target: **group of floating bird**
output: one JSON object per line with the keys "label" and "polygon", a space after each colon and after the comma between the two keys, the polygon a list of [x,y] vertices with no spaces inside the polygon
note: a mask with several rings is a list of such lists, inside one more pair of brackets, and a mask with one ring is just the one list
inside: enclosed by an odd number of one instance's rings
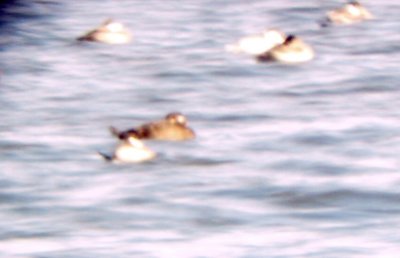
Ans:
{"label": "group of floating bird", "polygon": [[119,142],[116,147],[113,154],[111,155],[100,153],[99,154],[109,161],[130,162],[139,162],[153,159],[157,154],[143,144],[142,140],[180,141],[195,139],[195,133],[187,124],[187,118],[182,114],[178,112],[174,112],[166,115],[164,119],[157,121],[146,123],[140,126],[121,131],[120,131],[114,127],[110,127],[110,131],[112,135],[119,139]]}
{"label": "group of floating bird", "polygon": [[[276,61],[284,63],[300,63],[312,60],[315,55],[313,48],[305,42],[300,37],[293,35],[287,35],[277,29],[268,29],[259,34],[243,37],[234,44],[229,44],[225,46],[225,49],[230,52],[241,53],[252,55],[259,61]],[[373,19],[371,13],[357,1],[352,1],[345,4],[344,6],[327,12],[325,19],[321,24],[321,26],[327,26],[330,24],[335,24],[339,25],[356,23],[365,20]]]}
{"label": "group of floating bird", "polygon": [[[110,128],[111,133],[120,140],[112,155],[100,153],[105,159],[110,161],[133,162],[139,162],[149,160],[155,157],[157,154],[145,146],[142,141],[146,139],[176,141],[194,139],[196,134],[187,125],[187,119],[182,113],[170,113],[162,120],[145,124],[141,126],[123,131],[119,131],[113,127]],[[287,35],[277,29],[268,29],[259,34],[243,37],[233,44],[226,45],[225,49],[230,52],[247,54],[252,56],[259,61],[276,61],[284,63],[300,63],[312,60],[315,56],[313,48],[296,35]],[[132,41],[132,33],[121,23],[108,19],[99,27],[78,38],[81,41],[92,41],[110,44],[126,44]],[[324,20],[320,26],[351,24],[374,18],[370,12],[357,1],[352,1],[339,8],[327,12]]]}

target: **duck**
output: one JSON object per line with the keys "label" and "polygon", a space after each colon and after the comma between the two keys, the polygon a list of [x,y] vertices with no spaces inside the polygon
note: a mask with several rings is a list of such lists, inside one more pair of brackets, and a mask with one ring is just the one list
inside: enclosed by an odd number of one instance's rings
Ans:
{"label": "duck", "polygon": [[[368,20],[373,18],[372,14],[363,6],[362,6],[360,2],[356,1],[353,1],[346,3],[343,7],[327,12],[326,16],[326,21],[333,24],[351,24],[365,20]],[[325,25],[327,24],[322,24]]]}
{"label": "duck", "polygon": [[297,36],[293,35],[288,35],[288,36],[283,43],[262,54],[257,56],[257,60],[262,61],[278,61],[284,63],[300,63],[312,60],[315,56],[314,51],[311,46],[307,44]]}
{"label": "duck", "polygon": [[282,44],[286,37],[284,33],[276,29],[268,29],[262,32],[263,33],[247,36],[242,38],[234,44],[230,44],[225,46],[226,51],[236,53],[243,53],[251,55],[259,55],[263,53],[268,51],[277,45]]}
{"label": "duck", "polygon": [[196,137],[193,130],[187,126],[187,119],[182,113],[178,112],[169,113],[161,120],[144,124],[135,128],[126,130],[121,132],[116,128],[111,126],[110,130],[113,135],[119,138],[123,138],[132,133],[137,135],[139,139],[148,139],[170,141],[180,141],[193,139]]}
{"label": "duck", "polygon": [[132,131],[128,134],[121,135],[119,138],[119,142],[115,148],[113,155],[109,155],[99,152],[99,153],[105,160],[109,161],[113,161],[125,163],[138,163],[148,161],[156,157],[156,153],[144,145],[144,144],[138,137],[138,133],[131,130]]}
{"label": "duck", "polygon": [[132,38],[131,32],[127,29],[125,27],[122,23],[115,21],[111,19],[106,19],[100,26],[80,37],[76,40],[83,41],[91,41],[104,43],[109,44],[125,44],[131,42]]}

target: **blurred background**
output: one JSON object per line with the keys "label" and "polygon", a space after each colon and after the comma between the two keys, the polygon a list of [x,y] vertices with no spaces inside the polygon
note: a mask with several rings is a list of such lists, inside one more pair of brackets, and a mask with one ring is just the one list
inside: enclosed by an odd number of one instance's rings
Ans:
{"label": "blurred background", "polygon": [[[361,2],[376,16],[374,20],[347,26],[319,27],[327,11],[342,5],[342,1],[249,0],[131,1],[118,0],[91,1],[14,0],[0,2],[0,256],[6,257],[273,257],[398,257],[400,237],[396,230],[400,225],[400,161],[400,110],[399,69],[400,63],[400,3],[386,0]],[[170,111],[179,111],[186,115],[197,136],[194,141],[180,142],[145,141],[159,155],[152,162],[137,164],[108,164],[97,155],[97,151],[111,153],[116,142],[107,129],[111,125],[124,129],[162,118]],[[267,28],[277,28],[289,34],[296,34],[315,48],[316,58],[310,62],[298,65],[259,63],[250,57],[226,52],[223,47],[246,35],[257,33]],[[111,45],[89,42],[76,42],[76,38],[99,25],[109,17],[126,25],[134,35],[133,43],[124,45]]]}

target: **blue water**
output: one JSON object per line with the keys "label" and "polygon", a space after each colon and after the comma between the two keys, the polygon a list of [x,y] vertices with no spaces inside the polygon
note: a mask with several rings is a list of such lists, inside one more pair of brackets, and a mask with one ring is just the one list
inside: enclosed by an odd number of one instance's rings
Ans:
{"label": "blue water", "polygon": [[[392,1],[363,1],[375,16],[374,20],[350,26],[321,28],[317,25],[328,9],[341,5],[341,1],[154,1],[11,1],[0,6],[0,256],[24,258],[63,257],[302,257],[400,257],[400,159],[400,74],[400,4]],[[138,164],[114,164],[103,161],[95,152],[112,152],[115,142],[108,131],[110,124],[122,129],[161,118],[171,110],[185,113],[198,138],[187,142],[145,142],[159,155],[153,162]],[[300,36],[315,48],[316,60],[300,65],[285,65],[274,63],[258,63],[249,56],[225,52],[224,47],[241,37],[272,27]],[[114,46],[94,43],[79,43],[73,40],[109,17],[113,17],[130,28],[135,38],[131,44]]]}

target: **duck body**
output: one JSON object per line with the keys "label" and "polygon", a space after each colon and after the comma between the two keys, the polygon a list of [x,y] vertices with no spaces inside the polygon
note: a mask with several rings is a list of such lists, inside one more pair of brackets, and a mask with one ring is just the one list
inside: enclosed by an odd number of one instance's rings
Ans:
{"label": "duck body", "polygon": [[79,41],[91,41],[104,43],[109,44],[125,44],[131,42],[132,38],[131,32],[126,29],[124,25],[118,22],[108,19],[102,25],[95,29],[78,38]]}
{"label": "duck body", "polygon": [[147,161],[153,159],[156,155],[154,152],[147,147],[139,140],[130,138],[129,140],[124,140],[119,143],[116,148],[113,157],[113,159],[121,162],[132,162],[134,163]]}
{"label": "duck body", "polygon": [[147,147],[136,137],[132,131],[130,135],[125,135],[125,138],[120,139],[120,141],[117,145],[112,156],[107,155],[99,152],[99,154],[109,161],[113,161],[127,163],[138,163],[147,161],[153,159],[157,154]]}
{"label": "duck body", "polygon": [[243,53],[253,55],[259,55],[271,49],[277,45],[284,42],[285,36],[282,32],[274,29],[269,29],[271,30],[267,30],[260,34],[248,36],[242,38],[235,44],[226,45],[225,49],[230,52],[239,53]]}
{"label": "duck body", "polygon": [[273,48],[269,51],[258,56],[257,59],[260,61],[278,61],[284,63],[300,63],[309,61],[313,59],[315,55],[314,50],[307,44],[297,37],[290,34],[283,43]]}
{"label": "duck body", "polygon": [[357,1],[353,1],[344,5],[343,7],[327,12],[327,20],[329,23],[336,24],[351,24],[365,20],[368,20],[373,18],[372,14],[363,6],[358,2]]}
{"label": "duck body", "polygon": [[157,140],[176,141],[189,140],[195,138],[195,134],[193,130],[187,126],[186,117],[179,113],[170,113],[162,120],[154,122],[144,124],[136,128],[120,132],[112,126],[110,129],[112,134],[120,138],[126,137],[126,135],[130,135],[132,132],[137,135],[139,139],[152,139]]}

